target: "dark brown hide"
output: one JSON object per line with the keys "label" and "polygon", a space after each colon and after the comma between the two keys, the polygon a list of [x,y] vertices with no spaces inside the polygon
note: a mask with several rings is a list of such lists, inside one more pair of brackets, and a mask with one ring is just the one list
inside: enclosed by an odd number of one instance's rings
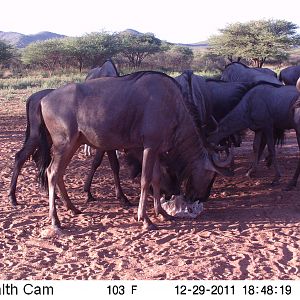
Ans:
{"label": "dark brown hide", "polygon": [[83,84],[71,84],[56,90],[41,101],[41,108],[44,121],[53,141],[53,158],[47,170],[49,190],[49,213],[53,226],[61,226],[56,211],[54,189],[57,184],[62,196],[69,201],[63,178],[65,170],[74,153],[81,144],[87,143],[103,151],[143,147],[143,160],[141,182],[141,192],[138,213],[138,219],[144,222],[145,227],[150,228],[154,227],[146,212],[147,201],[150,184],[153,188],[154,205],[156,214],[161,214],[167,218],[169,217],[162,209],[160,203],[160,193],[159,154],[166,152],[172,152],[183,161],[185,166],[182,171],[192,177],[192,185],[199,195],[206,196],[207,189],[216,171],[211,162],[208,151],[203,147],[203,142],[199,136],[199,128],[192,117],[188,112],[180,88],[172,78],[161,73],[151,72],[139,72],[128,76],[113,78],[103,78],[87,82]]}

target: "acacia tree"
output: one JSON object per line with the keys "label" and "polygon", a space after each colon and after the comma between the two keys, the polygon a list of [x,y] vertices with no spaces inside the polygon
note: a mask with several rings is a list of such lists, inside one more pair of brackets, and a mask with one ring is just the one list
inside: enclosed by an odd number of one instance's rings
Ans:
{"label": "acacia tree", "polygon": [[78,39],[77,45],[80,46],[84,59],[85,63],[90,67],[94,67],[99,66],[107,59],[112,57],[117,54],[120,50],[119,45],[119,39],[117,34],[111,34],[104,32],[98,33],[91,33],[84,36]]}
{"label": "acacia tree", "polygon": [[120,51],[124,57],[128,60],[131,67],[136,68],[140,67],[143,60],[147,57],[158,52],[162,51],[162,44],[161,40],[155,37],[153,33],[140,34],[124,33],[120,33],[119,35],[120,47]]}
{"label": "acacia tree", "polygon": [[65,65],[64,54],[64,47],[62,39],[50,39],[48,40],[42,41],[29,44],[22,52],[22,61],[26,64],[31,65],[35,65],[44,68],[50,72],[54,71],[58,67],[62,67]]}
{"label": "acacia tree", "polygon": [[191,64],[193,60],[194,56],[193,50],[191,48],[183,46],[173,46],[166,54],[169,67],[172,67],[174,71],[178,71],[181,72],[187,69],[191,69]]}
{"label": "acacia tree", "polygon": [[49,71],[53,71],[59,67],[64,68],[74,66],[78,66],[80,71],[81,71],[83,67],[94,67],[100,65],[108,58],[112,57],[119,51],[118,40],[115,34],[102,33],[93,33],[80,37],[73,38],[55,39],[38,42],[30,44],[23,50],[22,59],[25,64],[38,66],[48,70]]}
{"label": "acacia tree", "polygon": [[5,42],[0,40],[0,64],[12,58],[13,56],[13,47]]}
{"label": "acacia tree", "polygon": [[280,58],[288,58],[288,52],[292,47],[300,44],[300,36],[296,34],[297,25],[284,20],[259,20],[245,23],[236,23],[228,25],[226,28],[220,30],[221,34],[213,36],[209,39],[209,43],[212,53],[228,58],[231,62],[243,59],[250,61],[257,67],[262,67],[267,59]]}

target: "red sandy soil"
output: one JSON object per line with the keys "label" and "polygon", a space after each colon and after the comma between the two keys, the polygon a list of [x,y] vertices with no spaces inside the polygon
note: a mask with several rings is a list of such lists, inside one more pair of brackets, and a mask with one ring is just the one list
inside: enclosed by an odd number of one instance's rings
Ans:
{"label": "red sandy soil", "polygon": [[[64,229],[63,234],[50,237],[47,233],[51,227],[48,217],[47,195],[39,189],[35,179],[37,172],[31,160],[26,163],[19,181],[17,192],[18,206],[13,208],[8,201],[7,193],[15,154],[22,146],[26,121],[24,113],[26,105],[16,99],[0,105],[0,279],[199,279],[300,279],[300,211],[299,186],[292,191],[282,191],[296,167],[298,150],[294,133],[290,132],[287,137],[286,145],[278,148],[278,160],[283,175],[279,186],[271,187],[273,171],[266,168],[261,161],[256,178],[250,179],[244,176],[252,157],[252,133],[248,133],[242,147],[236,150],[235,157],[236,170],[234,178],[226,178],[218,177],[213,187],[211,199],[204,204],[204,211],[197,219],[168,222],[155,219],[152,204],[149,208],[149,216],[159,226],[159,230],[146,232],[135,219],[137,212],[137,206],[129,209],[123,209],[115,198],[112,173],[105,157],[102,167],[96,173],[92,189],[98,201],[86,204],[83,189],[84,181],[92,158],[84,157],[82,150],[75,155],[67,171],[66,186],[73,202],[83,213],[75,217],[58,201],[58,213]],[[139,194],[139,183],[130,181],[121,161],[121,181],[125,192],[133,203],[138,204]]]}

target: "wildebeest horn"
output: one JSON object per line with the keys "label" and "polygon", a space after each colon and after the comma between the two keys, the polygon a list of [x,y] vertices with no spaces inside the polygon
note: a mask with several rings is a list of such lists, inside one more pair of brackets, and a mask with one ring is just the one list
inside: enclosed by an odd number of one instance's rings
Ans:
{"label": "wildebeest horn", "polygon": [[215,151],[212,155],[212,159],[214,164],[218,167],[222,168],[227,167],[231,164],[233,157],[232,151],[230,149],[229,152],[227,156],[224,160],[220,158],[218,154]]}
{"label": "wildebeest horn", "polygon": [[296,86],[297,89],[300,93],[300,76],[297,81]]}

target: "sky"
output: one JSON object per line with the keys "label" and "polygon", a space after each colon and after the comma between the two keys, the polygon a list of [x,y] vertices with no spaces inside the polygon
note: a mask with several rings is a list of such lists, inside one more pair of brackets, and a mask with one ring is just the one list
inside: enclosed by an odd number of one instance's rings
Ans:
{"label": "sky", "polygon": [[237,22],[244,22],[263,19],[282,19],[292,22],[300,27],[300,4],[298,0],[196,0],[153,0],[149,1],[137,0],[30,0],[1,0],[0,5],[1,12],[0,21],[0,31],[9,31],[27,34],[33,34],[43,31],[49,31],[70,36],[81,36],[87,33],[105,31],[112,33],[122,31],[129,28],[134,29],[143,33],[151,32],[159,39],[177,43],[194,43],[206,40],[213,34],[218,34],[220,29],[224,28],[229,24]]}

